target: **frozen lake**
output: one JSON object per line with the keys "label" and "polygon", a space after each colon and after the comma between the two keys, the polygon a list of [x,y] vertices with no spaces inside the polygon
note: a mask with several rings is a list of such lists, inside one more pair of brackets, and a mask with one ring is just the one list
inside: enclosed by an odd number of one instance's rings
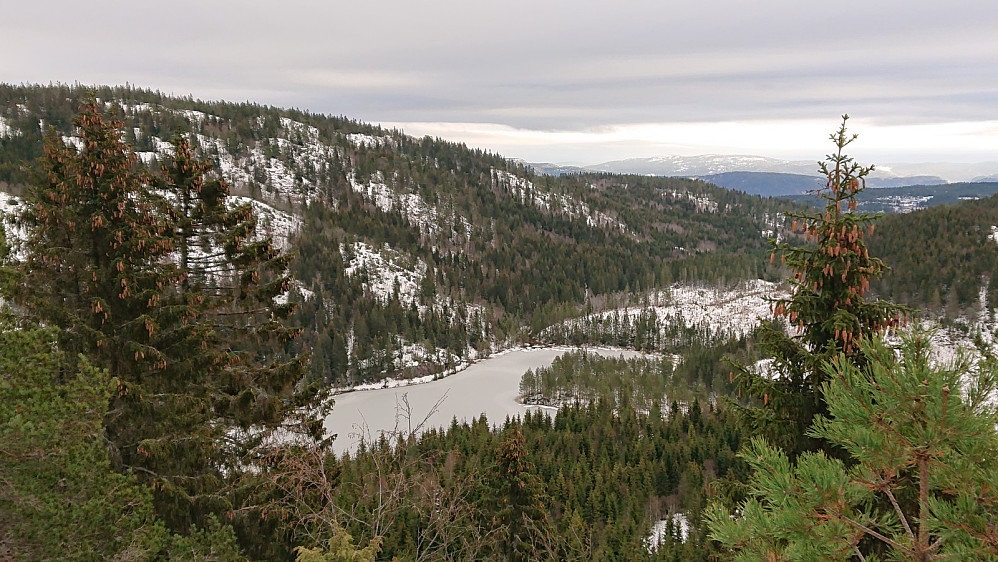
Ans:
{"label": "frozen lake", "polygon": [[[337,454],[355,450],[362,437],[368,442],[377,439],[381,432],[398,429],[408,433],[411,422],[403,415],[407,399],[413,427],[427,418],[426,427],[446,427],[455,416],[460,421],[469,421],[485,413],[492,426],[503,422],[507,416],[521,415],[527,408],[516,402],[521,377],[527,370],[550,365],[555,358],[573,349],[570,348],[535,348],[513,350],[481,361],[456,374],[431,382],[403,387],[349,392],[335,396],[335,405],[324,423],[328,432],[338,434],[333,446]],[[642,353],[626,350],[598,348],[586,349],[607,356],[640,357]],[[439,401],[438,409],[427,417]]]}

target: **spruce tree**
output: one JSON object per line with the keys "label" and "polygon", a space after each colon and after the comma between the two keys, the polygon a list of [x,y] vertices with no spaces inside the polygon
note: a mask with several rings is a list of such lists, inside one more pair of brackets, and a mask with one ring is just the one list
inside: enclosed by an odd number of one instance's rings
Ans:
{"label": "spruce tree", "polygon": [[865,188],[865,179],[874,167],[860,165],[843,152],[858,136],[847,134],[847,116],[843,116],[842,125],[830,137],[836,150],[818,165],[827,182],[818,194],[824,202],[824,209],[790,214],[793,239],[773,242],[772,262],[778,254],[791,272],[791,297],[772,300],[772,310],[778,322],[764,323],[757,333],[764,356],[773,358],[769,373],[759,373],[743,366],[737,368],[738,388],[745,398],[755,399],[762,407],[739,408],[752,431],[759,431],[793,457],[800,452],[820,447],[820,443],[802,434],[815,415],[825,412],[824,400],[818,389],[827,376],[819,366],[829,358],[840,355],[861,362],[860,345],[862,341],[899,325],[909,310],[888,302],[867,299],[870,282],[883,274],[885,266],[881,259],[870,256],[863,237],[873,231],[875,221],[881,216],[857,211],[856,195]]}
{"label": "spruce tree", "polygon": [[517,427],[506,430],[495,452],[496,458],[488,479],[488,499],[493,514],[491,524],[492,528],[497,534],[498,550],[495,557],[513,561],[541,559],[543,552],[543,545],[550,531],[545,504],[546,494],[543,483],[534,472],[535,467],[529,460],[524,436]]}
{"label": "spruce tree", "polygon": [[258,233],[251,206],[232,204],[227,185],[216,177],[206,162],[197,160],[185,138],[176,138],[175,152],[155,179],[136,165],[132,151],[120,141],[120,122],[106,120],[95,103],[88,103],[76,119],[81,150],[66,145],[60,137],[49,135],[39,181],[26,192],[23,223],[30,232],[14,298],[31,318],[60,329],[60,344],[71,358],[81,353],[120,381],[104,421],[115,464],[153,485],[156,510],[173,530],[185,532],[217,515],[250,514],[236,523],[250,529],[260,495],[244,487],[258,467],[276,431],[322,442],[320,396],[316,388],[302,386],[303,362],[284,351],[298,331],[284,322],[292,307],[276,298],[289,289],[288,258],[275,249],[270,239]]}

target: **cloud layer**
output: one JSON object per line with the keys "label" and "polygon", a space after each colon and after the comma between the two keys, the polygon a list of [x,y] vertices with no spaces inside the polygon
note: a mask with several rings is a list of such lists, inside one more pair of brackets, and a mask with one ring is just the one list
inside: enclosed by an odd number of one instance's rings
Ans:
{"label": "cloud layer", "polygon": [[[0,28],[6,47],[0,51],[0,80],[10,82],[128,83],[196,97],[254,101],[389,123],[441,123],[440,132],[455,130],[455,124],[477,124],[478,133],[465,126],[466,139],[490,130],[526,131],[531,143],[546,138],[580,148],[601,143],[641,143],[641,138],[620,140],[621,131],[690,131],[682,124],[739,123],[760,132],[778,122],[823,122],[827,131],[844,111],[861,118],[871,127],[990,122],[998,121],[998,7],[979,1],[844,1],[827,4],[783,0],[678,2],[558,0],[484,3],[459,0],[336,2],[195,2],[183,0],[165,5],[134,2],[21,2],[5,8]],[[706,141],[721,150],[752,148],[726,137]],[[670,139],[655,136],[660,145],[695,145],[688,137]],[[939,153],[966,153],[960,142],[938,147]],[[932,152],[931,143],[917,149]]]}

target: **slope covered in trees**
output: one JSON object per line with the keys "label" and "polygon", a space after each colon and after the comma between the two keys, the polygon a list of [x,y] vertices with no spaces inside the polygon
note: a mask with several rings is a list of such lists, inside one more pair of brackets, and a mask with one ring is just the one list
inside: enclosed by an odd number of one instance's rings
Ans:
{"label": "slope covered in trees", "polygon": [[962,314],[973,316],[978,313],[979,298],[983,288],[987,310],[993,310],[998,302],[998,286],[991,281],[998,278],[998,243],[994,233],[998,223],[998,197],[990,198],[931,208],[904,215],[889,215],[881,221],[874,235],[870,237],[870,251],[882,256],[891,268],[880,282],[873,284],[874,290],[886,298],[924,309],[928,312],[954,318]]}
{"label": "slope covered in trees", "polygon": [[155,170],[173,154],[175,132],[188,132],[194,153],[209,159],[236,195],[252,203],[262,229],[296,254],[291,271],[297,279],[292,299],[303,302],[294,320],[305,330],[296,348],[313,350],[310,377],[339,385],[425,370],[438,370],[471,356],[524,339],[554,322],[575,315],[588,301],[613,294],[639,292],[675,282],[722,281],[775,276],[761,258],[767,239],[786,228],[781,215],[791,204],[738,194],[695,180],[590,174],[559,177],[539,176],[494,154],[430,138],[419,139],[345,119],[261,106],[171,98],[158,93],[128,88],[30,87],[0,86],[0,115],[6,124],[0,139],[0,187],[17,196],[30,181],[29,162],[42,154],[42,136],[52,126],[65,144],[81,142],[71,121],[81,101],[93,94],[102,110],[122,121],[122,141],[135,149],[137,160]]}

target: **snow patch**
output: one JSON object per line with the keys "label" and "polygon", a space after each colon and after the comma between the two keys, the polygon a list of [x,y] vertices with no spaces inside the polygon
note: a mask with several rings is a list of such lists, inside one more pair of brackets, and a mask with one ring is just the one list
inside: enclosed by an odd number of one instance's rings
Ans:
{"label": "snow patch", "polygon": [[0,138],[4,138],[20,136],[22,131],[12,128],[6,119],[2,116],[0,116]]}
{"label": "snow patch", "polygon": [[702,194],[698,194],[688,191],[668,190],[663,193],[676,200],[689,201],[693,203],[697,212],[706,213],[718,213],[718,204],[707,196]]}
{"label": "snow patch", "polygon": [[493,186],[506,192],[524,204],[529,204],[550,212],[560,212],[574,219],[584,220],[589,227],[610,228],[625,233],[630,232],[626,224],[611,216],[601,211],[593,211],[585,202],[576,200],[563,194],[556,194],[538,190],[530,180],[515,175],[507,171],[492,168],[492,175]]}
{"label": "snow patch", "polygon": [[665,538],[670,526],[678,533],[678,538],[683,542],[687,541],[690,529],[690,524],[684,513],[674,513],[665,518],[660,520],[653,525],[650,533],[644,540],[648,553],[656,553],[659,545]]}
{"label": "snow patch", "polygon": [[345,137],[350,143],[358,147],[371,147],[394,146],[394,143],[391,138],[384,136],[376,136],[360,133],[345,134]]}
{"label": "snow patch", "polygon": [[789,298],[789,291],[781,285],[759,279],[745,282],[734,288],[722,289],[700,285],[675,285],[669,290],[653,292],[649,297],[650,307],[634,307],[597,313],[593,316],[607,317],[621,313],[628,317],[637,318],[653,309],[658,319],[667,323],[677,323],[692,328],[697,328],[715,337],[741,337],[747,335],[759,325],[761,318],[772,316],[768,298]]}
{"label": "snow patch", "polygon": [[62,140],[65,145],[74,147],[78,151],[82,151],[84,147],[84,142],[81,137],[75,136],[68,136],[62,135]]}
{"label": "snow patch", "polygon": [[350,277],[361,276],[365,289],[371,292],[379,301],[388,302],[397,291],[399,301],[406,306],[419,301],[421,291],[420,287],[428,265],[422,260],[394,250],[387,243],[380,248],[375,248],[361,241],[351,244],[341,244],[340,251],[343,256],[345,265],[345,274]]}
{"label": "snow patch", "polygon": [[[386,212],[397,210],[411,223],[418,227],[420,232],[425,235],[434,234],[440,231],[442,227],[440,214],[437,209],[429,205],[418,194],[398,192],[387,185],[380,171],[374,174],[368,183],[362,183],[352,173],[349,178],[351,188],[362,195],[380,209]],[[460,222],[463,227],[470,229],[470,224],[466,219],[451,217],[451,223]]]}
{"label": "snow patch", "polygon": [[257,218],[257,227],[258,235],[264,235],[272,238],[276,248],[287,251],[290,247],[292,237],[300,230],[302,223],[300,217],[273,207],[264,202],[247,197],[239,196],[230,196],[229,201],[232,206],[237,206],[250,203]]}

